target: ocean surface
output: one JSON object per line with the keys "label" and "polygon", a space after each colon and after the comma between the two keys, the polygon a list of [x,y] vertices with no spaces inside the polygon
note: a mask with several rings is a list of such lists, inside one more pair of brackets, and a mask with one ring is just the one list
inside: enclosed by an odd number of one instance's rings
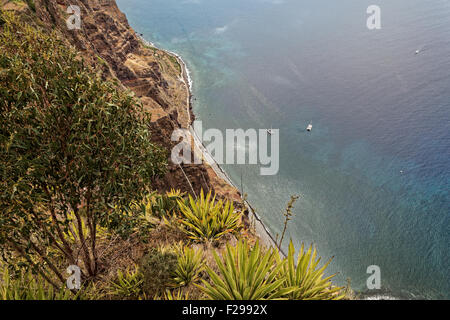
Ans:
{"label": "ocean surface", "polygon": [[[280,128],[280,170],[276,176],[260,176],[257,165],[223,165],[236,185],[242,186],[249,200],[274,235],[281,232],[283,225],[283,210],[292,194],[302,195],[295,205],[293,220],[289,224],[287,237],[296,242],[315,243],[323,260],[335,256],[327,272],[339,272],[336,281],[343,285],[349,277],[353,288],[368,297],[417,298],[450,299],[450,205],[449,198],[450,152],[450,0],[376,0],[381,9],[381,30],[368,30],[366,8],[375,1],[356,0],[117,0],[120,9],[125,12],[132,27],[146,39],[181,55],[188,65],[193,80],[194,110],[204,129],[211,128],[276,128]],[[367,269],[372,264],[381,268],[381,290],[371,291],[366,287]],[[311,120],[314,130],[308,134],[305,129]]]}

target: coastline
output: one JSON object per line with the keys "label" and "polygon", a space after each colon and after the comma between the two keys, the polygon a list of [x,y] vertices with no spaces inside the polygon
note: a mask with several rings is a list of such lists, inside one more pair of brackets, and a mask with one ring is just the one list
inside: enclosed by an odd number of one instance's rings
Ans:
{"label": "coastline", "polygon": [[[231,179],[219,164],[215,160],[203,144],[200,138],[193,128],[192,124],[195,118],[193,111],[192,96],[193,81],[186,63],[179,54],[159,47],[152,42],[147,40],[140,34],[136,33],[137,37],[146,45],[162,51],[176,58],[181,67],[182,73],[180,80],[184,82],[185,87],[188,92],[186,106],[189,119],[187,127],[194,143],[194,152],[200,155],[200,158],[208,164],[214,171],[216,175],[222,179],[228,184],[238,190],[240,189],[233,183]],[[285,252],[277,244],[275,239],[260,217],[252,207],[249,202],[245,199],[244,204],[247,210],[250,223],[253,227],[255,232],[263,245],[270,247],[277,247],[282,255],[286,256]]]}

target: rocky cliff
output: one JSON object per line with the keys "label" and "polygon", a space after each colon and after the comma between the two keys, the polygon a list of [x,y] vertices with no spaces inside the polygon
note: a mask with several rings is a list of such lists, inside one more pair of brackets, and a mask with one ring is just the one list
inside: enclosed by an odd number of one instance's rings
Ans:
{"label": "rocky cliff", "polygon": [[[102,77],[117,79],[120,85],[134,92],[144,106],[152,115],[152,140],[170,150],[175,144],[170,138],[173,131],[178,128],[187,128],[194,119],[190,103],[190,94],[184,76],[183,67],[176,57],[164,51],[145,44],[129,25],[125,15],[118,8],[115,0],[41,0],[13,1],[1,0],[2,9],[20,12],[25,16],[32,17],[29,23],[37,23],[51,29],[55,29],[68,44],[77,48],[83,58],[100,71]],[[155,182],[155,186],[160,192],[174,188],[191,193],[191,189],[187,177],[191,183],[193,188],[197,194],[201,188],[214,190],[218,195],[238,200],[238,191],[216,175],[213,169],[206,164],[198,165],[183,165],[181,169],[169,161],[169,169],[167,175]],[[68,30],[66,22],[70,15],[66,10],[71,4],[80,7],[81,29]]]}

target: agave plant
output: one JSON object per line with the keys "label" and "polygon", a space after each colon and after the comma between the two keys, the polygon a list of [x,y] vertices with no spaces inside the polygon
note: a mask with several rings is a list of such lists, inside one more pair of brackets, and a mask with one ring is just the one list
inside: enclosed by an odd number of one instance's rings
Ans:
{"label": "agave plant", "polygon": [[264,252],[258,241],[252,249],[247,242],[238,241],[236,248],[227,244],[223,259],[220,259],[216,252],[213,252],[220,274],[213,271],[210,267],[206,266],[206,269],[212,282],[212,285],[203,279],[203,286],[198,286],[208,297],[214,300],[247,300],[280,299],[290,293],[294,289],[282,287],[285,280],[276,277],[286,262],[280,260],[279,264],[276,257],[280,253],[275,249],[270,249]]}
{"label": "agave plant", "polygon": [[180,222],[184,227],[183,231],[187,234],[190,239],[201,242],[214,241],[229,233],[234,233],[241,229],[241,212],[235,212],[233,204],[229,201],[223,202],[222,200],[215,202],[215,196],[211,198],[211,191],[205,196],[202,189],[200,196],[196,201],[189,194],[189,205],[177,199],[181,214]]}
{"label": "agave plant", "polygon": [[199,275],[202,270],[204,265],[203,256],[203,250],[195,250],[191,248],[185,246],[179,249],[177,265],[174,274],[174,280],[177,286],[186,286],[190,284],[198,281]]}
{"label": "agave plant", "polygon": [[166,290],[166,292],[164,295],[164,299],[167,300],[189,300],[189,294],[187,291],[186,293],[180,288],[172,291],[168,290]]}
{"label": "agave plant", "polygon": [[134,270],[126,270],[124,273],[120,270],[117,271],[117,278],[111,282],[110,291],[111,294],[122,298],[137,298],[142,294],[143,277],[139,270],[140,269],[136,266]]}
{"label": "agave plant", "polygon": [[160,218],[167,216],[171,214],[178,209],[178,201],[183,202],[183,197],[185,193],[181,193],[181,191],[177,190],[171,189],[171,191],[164,194],[155,196],[152,203],[152,210],[153,214]]}
{"label": "agave plant", "polygon": [[341,293],[343,288],[339,287],[333,287],[331,281],[335,274],[324,278],[324,272],[332,259],[328,260],[322,267],[318,268],[321,258],[317,256],[316,248],[311,245],[305,252],[303,243],[297,258],[297,262],[294,261],[295,250],[292,241],[290,241],[288,255],[280,272],[279,279],[285,279],[282,288],[296,288],[288,294],[287,298],[294,300],[338,300],[344,298],[345,294]]}

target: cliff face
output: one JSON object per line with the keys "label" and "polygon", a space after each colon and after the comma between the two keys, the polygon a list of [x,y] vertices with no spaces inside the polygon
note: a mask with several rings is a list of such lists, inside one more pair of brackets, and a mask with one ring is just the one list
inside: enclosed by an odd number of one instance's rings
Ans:
{"label": "cliff face", "polygon": [[[56,29],[69,44],[77,48],[84,59],[101,70],[103,78],[116,78],[124,88],[132,90],[141,101],[145,108],[152,113],[152,140],[170,151],[175,144],[170,138],[173,131],[178,128],[187,128],[194,118],[191,112],[189,92],[182,68],[177,58],[161,50],[145,45],[128,24],[126,17],[117,6],[115,0],[34,0],[35,8],[35,13],[24,4],[2,0],[1,3],[4,10],[27,11],[38,18],[38,23],[52,29]],[[156,181],[155,186],[160,192],[174,188],[191,193],[191,189],[185,175],[185,173],[197,194],[200,189],[212,189],[219,195],[239,200],[237,190],[218,177],[208,165],[184,165],[182,170],[177,166],[169,162],[169,169],[166,176]],[[66,10],[71,4],[81,8],[81,29],[69,30],[66,24],[66,20],[70,15]]]}

